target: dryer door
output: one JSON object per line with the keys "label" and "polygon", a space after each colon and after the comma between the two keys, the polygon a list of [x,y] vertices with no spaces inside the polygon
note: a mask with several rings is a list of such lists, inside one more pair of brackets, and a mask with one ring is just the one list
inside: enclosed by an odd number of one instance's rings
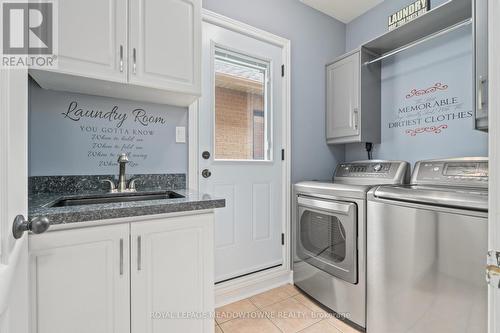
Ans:
{"label": "dryer door", "polygon": [[357,207],[355,203],[328,200],[310,197],[298,196],[297,201],[298,205],[297,242],[296,247],[298,257],[305,262],[318,268],[334,276],[354,284],[358,283],[357,254]]}

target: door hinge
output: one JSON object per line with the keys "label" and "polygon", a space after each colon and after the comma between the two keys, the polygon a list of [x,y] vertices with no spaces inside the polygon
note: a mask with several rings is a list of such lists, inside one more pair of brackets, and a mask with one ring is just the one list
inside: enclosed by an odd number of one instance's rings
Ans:
{"label": "door hinge", "polygon": [[284,77],[285,75],[285,67],[284,63],[281,67],[281,76]]}
{"label": "door hinge", "polygon": [[500,289],[500,252],[494,251],[492,250],[488,252],[487,260],[486,275],[486,280],[490,286]]}
{"label": "door hinge", "polygon": [[285,151],[283,148],[281,151],[281,160],[284,161],[285,159]]}
{"label": "door hinge", "polygon": [[283,232],[281,235],[281,244],[284,245],[285,245],[285,235]]}

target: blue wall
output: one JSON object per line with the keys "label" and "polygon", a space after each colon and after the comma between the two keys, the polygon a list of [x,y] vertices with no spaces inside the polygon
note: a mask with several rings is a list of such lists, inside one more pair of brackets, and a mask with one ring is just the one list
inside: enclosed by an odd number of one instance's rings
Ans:
{"label": "blue wall", "polygon": [[292,86],[291,96],[292,120],[292,182],[307,179],[326,179],[331,178],[333,170],[337,163],[344,159],[344,146],[329,147],[325,140],[325,64],[343,53],[345,49],[345,25],[303,4],[298,0],[203,0],[203,7],[210,10],[251,25],[291,40],[292,52],[291,56],[292,62],[291,74]]}
{"label": "blue wall", "polygon": [[[471,28],[467,27],[416,47],[384,61],[382,72],[382,143],[374,146],[374,158],[389,159],[400,159],[412,162],[423,159],[464,156],[487,156],[487,134],[473,130],[473,119],[469,117],[472,107],[472,59]],[[410,0],[384,1],[384,2],[347,25],[346,30],[346,51],[349,51],[387,31],[387,17],[410,2]],[[346,146],[345,157],[348,161],[367,158],[363,144],[350,144]],[[437,89],[421,96],[406,97],[414,89],[426,89],[432,87],[437,83],[448,85],[447,89]],[[395,128],[394,124],[402,121],[420,119],[421,123]],[[416,111],[402,112],[426,103],[432,103],[433,107]],[[426,128],[431,131],[412,135],[411,129]],[[435,102],[442,103],[447,100],[455,104],[444,107],[435,107]],[[432,7],[442,4],[444,0],[433,0]],[[437,127],[437,133],[430,128]]]}

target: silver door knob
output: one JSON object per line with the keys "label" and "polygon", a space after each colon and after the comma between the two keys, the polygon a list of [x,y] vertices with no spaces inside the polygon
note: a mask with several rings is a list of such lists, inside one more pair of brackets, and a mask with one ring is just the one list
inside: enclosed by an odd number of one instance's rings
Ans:
{"label": "silver door knob", "polygon": [[211,174],[210,170],[206,169],[205,168],[202,172],[202,176],[205,178],[209,178],[211,175]]}
{"label": "silver door knob", "polygon": [[31,231],[36,234],[44,233],[50,226],[50,220],[46,217],[36,217],[29,221],[22,215],[17,215],[14,220],[12,228],[13,235],[15,239],[20,239],[25,231]]}

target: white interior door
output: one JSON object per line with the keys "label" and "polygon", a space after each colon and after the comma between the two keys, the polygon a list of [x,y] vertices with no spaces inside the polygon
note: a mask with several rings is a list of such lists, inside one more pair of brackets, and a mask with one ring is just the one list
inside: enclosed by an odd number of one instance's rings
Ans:
{"label": "white interior door", "polygon": [[11,230],[14,219],[19,213],[27,217],[27,87],[27,71],[19,69],[0,69],[0,246],[0,333],[28,333],[28,317],[26,313],[28,306],[28,252],[27,233],[17,240],[13,238]]}
{"label": "white interior door", "polygon": [[283,170],[282,153],[283,141],[282,52],[281,47],[251,37],[204,21],[202,31],[202,97],[200,101],[199,120],[199,189],[226,199],[226,208],[216,210],[215,229],[215,281],[219,282],[283,264],[282,238],[283,200]]}

